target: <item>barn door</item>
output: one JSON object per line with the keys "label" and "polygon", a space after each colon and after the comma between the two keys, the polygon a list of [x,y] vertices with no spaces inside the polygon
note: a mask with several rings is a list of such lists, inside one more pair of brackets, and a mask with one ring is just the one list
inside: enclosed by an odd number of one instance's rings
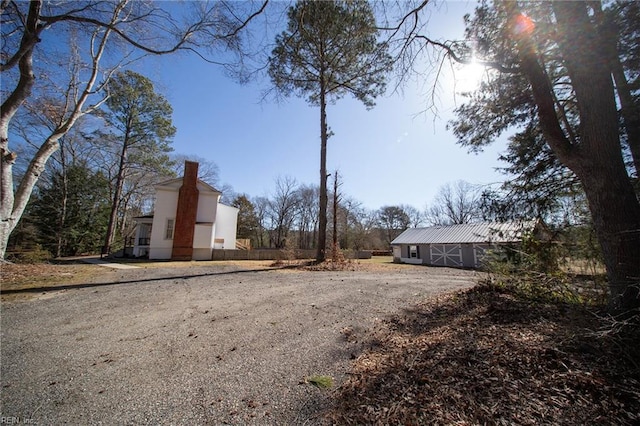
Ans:
{"label": "barn door", "polygon": [[431,244],[431,264],[439,266],[453,266],[458,267],[463,266],[462,255],[462,249],[460,244]]}
{"label": "barn door", "polygon": [[478,268],[482,266],[483,266],[484,260],[486,253],[486,248],[481,246],[474,245],[473,247],[474,263],[474,267]]}

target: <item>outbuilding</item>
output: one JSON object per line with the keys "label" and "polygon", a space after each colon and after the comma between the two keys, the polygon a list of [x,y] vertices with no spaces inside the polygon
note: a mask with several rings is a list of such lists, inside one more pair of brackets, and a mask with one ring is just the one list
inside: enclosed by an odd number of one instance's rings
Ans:
{"label": "outbuilding", "polygon": [[526,233],[535,232],[538,225],[538,221],[513,221],[511,222],[488,222],[419,228],[410,228],[406,230],[391,242],[393,253],[394,262],[438,266],[469,268],[478,268],[482,266],[483,259],[488,250],[506,246],[513,246],[519,244]]}

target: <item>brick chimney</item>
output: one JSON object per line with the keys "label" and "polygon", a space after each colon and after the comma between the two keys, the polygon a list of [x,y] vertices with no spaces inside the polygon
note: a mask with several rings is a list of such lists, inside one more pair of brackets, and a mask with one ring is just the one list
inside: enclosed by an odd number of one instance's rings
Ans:
{"label": "brick chimney", "polygon": [[191,260],[193,253],[193,246],[199,194],[197,187],[198,166],[198,162],[185,161],[184,173],[182,186],[179,190],[172,250],[171,260]]}

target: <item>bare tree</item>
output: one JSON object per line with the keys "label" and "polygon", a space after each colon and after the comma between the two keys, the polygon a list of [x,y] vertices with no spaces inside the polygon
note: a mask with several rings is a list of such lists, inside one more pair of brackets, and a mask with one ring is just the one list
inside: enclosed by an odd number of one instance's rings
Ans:
{"label": "bare tree", "polygon": [[277,177],[275,192],[269,200],[268,209],[267,213],[271,223],[271,241],[276,248],[284,248],[293,225],[300,201],[298,190],[298,183],[294,178],[288,177]]}
{"label": "bare tree", "polygon": [[298,242],[299,249],[310,249],[315,247],[317,241],[318,221],[318,198],[319,187],[312,185],[303,185],[299,187],[298,192],[300,201],[297,212]]}
{"label": "bare tree", "polygon": [[371,248],[371,234],[377,223],[377,221],[374,214],[363,207],[361,202],[345,194],[342,194],[338,209],[339,237],[340,247],[346,249],[360,250],[367,248]]}
{"label": "bare tree", "polygon": [[[162,8],[163,3],[122,0],[111,2],[96,1],[56,2],[33,0],[29,2],[4,1],[0,2],[2,42],[0,71],[3,80],[2,103],[0,115],[0,259],[4,259],[8,238],[20,219],[36,183],[50,157],[59,148],[59,141],[76,123],[81,117],[96,111],[108,97],[100,94],[114,72],[142,56],[150,54],[162,55],[180,51],[191,51],[214,63],[215,50],[227,51],[240,49],[240,34],[250,21],[265,9],[266,1],[256,6],[244,3],[224,2],[192,2],[189,16],[178,16]],[[19,182],[14,184],[13,166],[17,158],[17,152],[10,144],[10,126],[20,108],[45,92],[53,92],[61,111],[51,131],[44,135]],[[38,85],[34,60],[40,59],[38,55],[56,57],[65,67],[56,67],[45,74],[69,75],[55,87]],[[59,41],[68,36],[67,50],[61,49],[52,53],[53,46],[65,45]],[[50,37],[57,38],[57,43],[42,43]]]}
{"label": "bare tree", "polygon": [[425,213],[421,211],[415,207],[410,205],[404,204],[400,206],[405,212],[409,218],[409,227],[415,227],[413,228],[419,227],[423,225],[425,221]]}
{"label": "bare tree", "polygon": [[380,242],[377,231],[378,221],[377,212],[369,210],[363,207],[357,202],[351,203],[347,202],[348,215],[347,215],[349,227],[349,237],[350,245],[345,244],[345,247],[350,247],[355,250],[372,249],[385,249]]}
{"label": "bare tree", "polygon": [[410,218],[401,206],[383,206],[378,211],[378,222],[384,234],[384,239],[385,247],[388,248],[390,243],[401,233],[409,227],[410,222]]}
{"label": "bare tree", "polygon": [[459,180],[452,184],[448,183],[442,186],[439,190],[425,215],[429,223],[433,225],[447,225],[471,223],[480,220],[482,216],[480,200],[480,192],[476,187],[465,181]]}
{"label": "bare tree", "polygon": [[268,221],[269,203],[269,199],[266,197],[255,197],[252,201],[254,208],[255,213],[258,224],[257,237],[257,247],[266,247],[266,234],[269,226]]}
{"label": "bare tree", "polygon": [[219,168],[216,163],[205,158],[195,155],[190,155],[175,153],[170,156],[173,163],[174,171],[177,176],[181,176],[184,172],[184,167],[185,161],[191,161],[199,163],[198,172],[198,178],[204,182],[218,189],[219,181]]}

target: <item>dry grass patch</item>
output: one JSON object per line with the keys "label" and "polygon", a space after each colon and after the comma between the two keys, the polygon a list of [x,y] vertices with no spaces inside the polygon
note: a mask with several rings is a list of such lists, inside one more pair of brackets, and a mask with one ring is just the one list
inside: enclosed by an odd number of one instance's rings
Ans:
{"label": "dry grass patch", "polygon": [[129,264],[143,268],[177,268],[200,267],[204,267],[229,266],[233,266],[244,269],[262,269],[269,268],[273,261],[243,260],[192,261],[154,261],[144,260],[122,259],[115,259],[114,262],[118,263]]}
{"label": "dry grass patch", "polygon": [[319,264],[315,264],[313,259],[302,259],[258,260],[190,261],[153,261],[137,259],[115,259],[114,262],[134,265],[143,268],[186,268],[195,266],[200,267],[232,266],[244,269],[264,269],[271,268],[275,269],[284,268],[287,270],[294,270],[297,268],[304,270],[316,270],[377,271],[400,270],[404,268],[414,268],[414,265],[394,264],[392,256],[377,256],[370,259],[346,259],[340,262],[335,262],[328,260]]}
{"label": "dry grass patch", "polygon": [[0,265],[0,288],[3,292],[2,297],[2,301],[29,299],[35,297],[36,293],[14,293],[6,294],[5,291],[31,289],[43,287],[56,287],[88,282],[99,273],[105,273],[104,268],[95,265],[81,264],[74,264],[60,265],[44,263],[38,264],[4,264]]}
{"label": "dry grass patch", "polygon": [[362,272],[398,271],[422,267],[421,265],[413,265],[393,263],[393,257],[389,256],[377,256],[370,259],[351,259],[343,258],[336,260],[328,259],[318,264],[313,260],[274,261],[270,266],[279,267],[299,268],[300,270],[313,271],[364,271]]}
{"label": "dry grass patch", "polygon": [[596,332],[607,327],[606,322],[582,308],[559,303],[545,304],[518,299],[508,292],[489,287],[479,287],[468,291],[431,301],[386,321],[383,328],[375,333],[370,343],[371,349],[356,359],[348,380],[336,392],[334,410],[328,414],[328,420],[335,424],[566,424],[637,424],[640,420],[640,369],[637,364],[640,354],[640,334],[636,328],[627,329],[625,336]]}

